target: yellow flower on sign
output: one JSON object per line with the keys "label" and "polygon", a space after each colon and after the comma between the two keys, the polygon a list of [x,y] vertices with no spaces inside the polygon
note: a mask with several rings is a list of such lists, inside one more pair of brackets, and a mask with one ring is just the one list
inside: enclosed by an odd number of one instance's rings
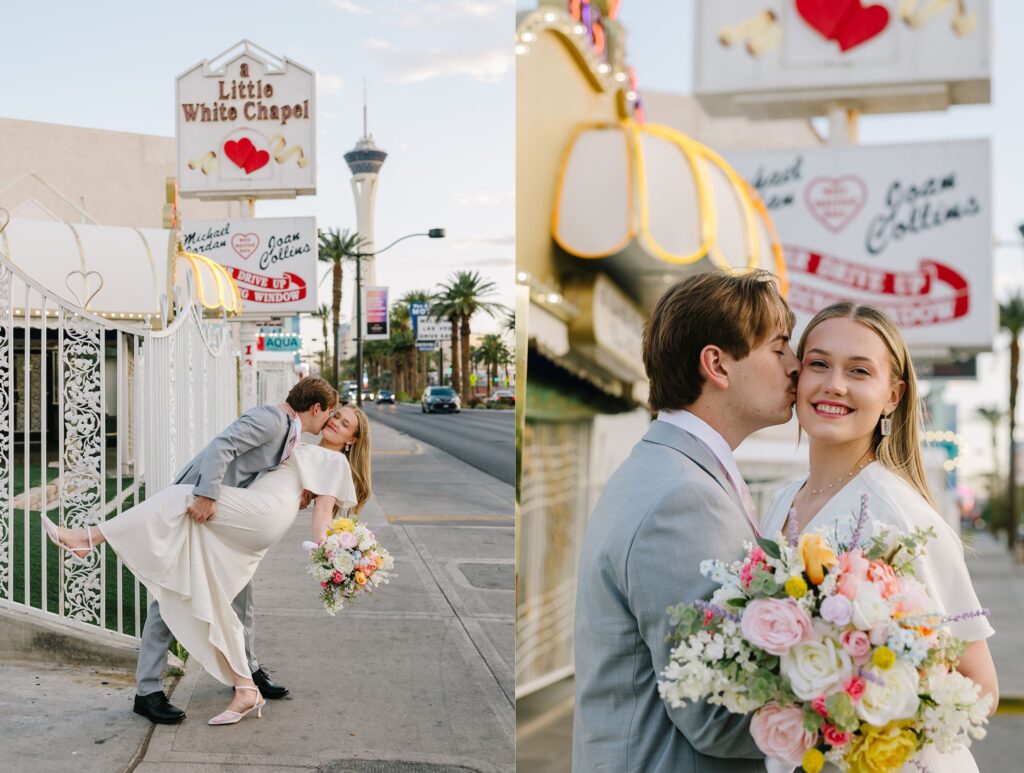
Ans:
{"label": "yellow flower on sign", "polygon": [[348,518],[337,518],[332,524],[332,529],[336,532],[353,531],[355,525],[353,520]]}
{"label": "yellow flower on sign", "polygon": [[826,570],[837,563],[837,558],[822,536],[812,533],[801,535],[798,545],[798,549],[804,564],[806,573],[811,583],[817,586],[823,582]]}
{"label": "yellow flower on sign", "polygon": [[798,599],[804,596],[808,590],[807,584],[802,577],[796,576],[792,576],[785,581],[784,588],[786,593],[792,597]]}
{"label": "yellow flower on sign", "polygon": [[802,759],[802,767],[806,773],[820,773],[824,765],[825,760],[822,752],[817,749],[812,748],[805,752]]}
{"label": "yellow flower on sign", "polygon": [[888,773],[899,770],[917,750],[917,738],[909,728],[911,721],[896,721],[879,728],[866,724],[861,724],[861,735],[857,736],[847,760],[850,766],[850,773]]}
{"label": "yellow flower on sign", "polygon": [[882,669],[888,669],[892,667],[896,659],[895,653],[889,648],[883,645],[875,650],[872,656],[872,663]]}

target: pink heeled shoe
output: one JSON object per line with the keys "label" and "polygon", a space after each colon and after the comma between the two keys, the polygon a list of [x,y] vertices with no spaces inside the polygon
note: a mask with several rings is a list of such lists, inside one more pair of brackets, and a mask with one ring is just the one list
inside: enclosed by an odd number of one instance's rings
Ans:
{"label": "pink heeled shoe", "polygon": [[[70,553],[70,557],[73,562],[84,565],[87,561],[87,557],[94,549],[91,532],[91,527],[87,527],[87,533],[89,544],[89,548],[73,548],[61,542],[57,525],[52,522],[45,514],[41,515],[43,526],[49,540],[60,548]],[[84,554],[80,555],[78,554],[84,550]]]}
{"label": "pink heeled shoe", "polygon": [[260,695],[258,688],[242,685],[234,687],[236,690],[240,689],[253,691],[257,692],[257,702],[247,710],[241,713],[229,710],[224,711],[209,720],[207,724],[214,725],[224,725],[236,723],[255,710],[257,718],[261,718],[262,707],[267,703]]}

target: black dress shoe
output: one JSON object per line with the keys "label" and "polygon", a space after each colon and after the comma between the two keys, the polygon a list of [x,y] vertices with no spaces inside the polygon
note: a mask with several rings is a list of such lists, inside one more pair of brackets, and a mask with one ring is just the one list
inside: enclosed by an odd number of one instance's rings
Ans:
{"label": "black dress shoe", "polygon": [[288,688],[278,685],[273,682],[262,668],[258,668],[252,675],[252,679],[263,697],[267,699],[277,699],[286,696],[289,692]]}
{"label": "black dress shoe", "polygon": [[176,724],[185,718],[185,712],[171,704],[162,690],[148,695],[136,695],[134,702],[134,712],[143,716],[158,724]]}

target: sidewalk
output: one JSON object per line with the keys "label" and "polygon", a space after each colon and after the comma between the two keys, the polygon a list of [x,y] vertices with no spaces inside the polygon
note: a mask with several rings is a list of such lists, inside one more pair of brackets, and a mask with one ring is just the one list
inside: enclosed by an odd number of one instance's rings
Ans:
{"label": "sidewalk", "polygon": [[[971,746],[981,773],[1003,773],[1024,769],[1024,659],[1019,655],[1024,639],[1024,568],[1013,563],[1005,544],[998,543],[987,531],[965,535],[967,562],[975,589],[982,604],[990,609],[990,622],[997,633],[988,640],[999,677],[1001,697],[999,713],[989,721],[987,738]],[[517,761],[520,770],[532,773],[563,773],[571,766],[573,680],[569,678],[519,701],[517,707],[517,739],[519,751]]]}
{"label": "sidewalk", "polygon": [[[230,693],[196,664],[189,664],[171,699],[189,715],[181,725],[155,727],[137,770],[141,773],[237,771],[472,771],[502,773],[514,769],[513,488],[377,422],[373,424],[374,495],[362,516],[395,557],[397,577],[377,594],[330,617],[320,609],[314,580],[306,574],[301,542],[309,538],[310,512],[301,513],[291,531],[263,560],[255,579],[257,654],[273,677],[292,691],[285,699],[268,702],[262,719],[248,718],[233,727],[209,727],[205,721],[224,707]],[[53,673],[27,716],[47,718],[26,730],[7,712],[8,693],[0,701],[0,758],[20,771],[121,771],[132,760],[152,725],[130,711],[134,680],[127,674],[107,686],[96,672]],[[38,666],[23,667],[26,690]],[[74,700],[64,704],[64,685],[74,693]]]}

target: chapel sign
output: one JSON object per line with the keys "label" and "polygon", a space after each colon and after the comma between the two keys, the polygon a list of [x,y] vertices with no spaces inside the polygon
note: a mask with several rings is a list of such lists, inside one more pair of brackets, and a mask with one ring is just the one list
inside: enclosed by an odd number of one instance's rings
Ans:
{"label": "chapel sign", "polygon": [[209,199],[240,198],[287,198],[316,192],[315,73],[289,59],[276,56],[245,40],[213,59],[201,62],[176,78],[177,172],[180,196]]}

